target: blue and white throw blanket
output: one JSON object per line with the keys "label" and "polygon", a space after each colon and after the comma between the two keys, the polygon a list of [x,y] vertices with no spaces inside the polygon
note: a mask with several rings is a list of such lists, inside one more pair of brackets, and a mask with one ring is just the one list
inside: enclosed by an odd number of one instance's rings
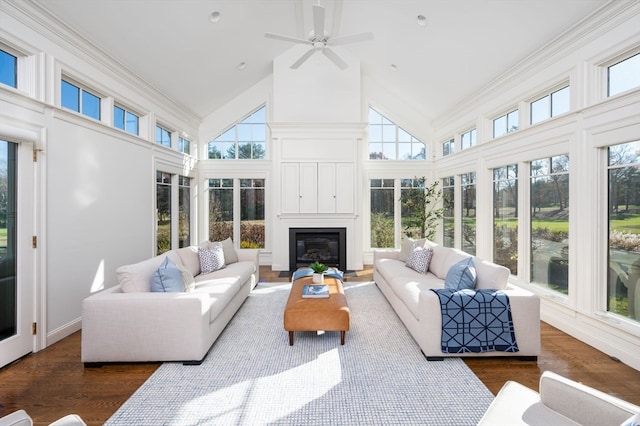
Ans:
{"label": "blue and white throw blanket", "polygon": [[[292,277],[292,282],[299,278],[311,276],[313,275],[313,270],[309,268],[304,268],[294,271]],[[327,277],[331,277],[339,279],[342,282],[344,282],[343,277],[343,272],[339,270],[335,269],[330,269],[323,274]]]}
{"label": "blue and white throw blanket", "polygon": [[484,290],[468,289],[455,291],[446,289],[430,289],[437,294],[440,300],[442,316],[442,335],[441,344],[443,353],[462,353],[471,352],[475,353],[495,351],[514,352],[519,351],[515,337],[511,311],[508,295],[498,290]]}

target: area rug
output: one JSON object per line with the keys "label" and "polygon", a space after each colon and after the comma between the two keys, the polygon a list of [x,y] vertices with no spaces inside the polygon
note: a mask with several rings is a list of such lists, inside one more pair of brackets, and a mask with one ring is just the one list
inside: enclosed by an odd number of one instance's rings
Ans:
{"label": "area rug", "polygon": [[492,394],[459,358],[450,358],[443,361],[427,361],[374,282],[344,282],[351,315],[351,329],[347,332],[345,345],[341,347],[339,332],[296,332],[294,346],[289,346],[287,333],[283,328],[283,312],[291,283],[260,283],[252,293],[214,344],[201,366],[184,366],[180,363],[164,363],[108,421],[105,425],[259,425],[263,424],[286,425],[476,425],[493,398]]}

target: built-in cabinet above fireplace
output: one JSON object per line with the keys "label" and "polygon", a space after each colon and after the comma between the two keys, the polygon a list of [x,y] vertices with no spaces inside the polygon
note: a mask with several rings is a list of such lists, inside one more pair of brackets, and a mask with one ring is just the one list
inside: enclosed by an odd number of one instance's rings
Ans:
{"label": "built-in cabinet above fireplace", "polygon": [[288,162],[281,164],[282,188],[281,209],[282,213],[339,213],[343,214],[354,213],[355,181],[355,165],[351,163],[323,162]]}

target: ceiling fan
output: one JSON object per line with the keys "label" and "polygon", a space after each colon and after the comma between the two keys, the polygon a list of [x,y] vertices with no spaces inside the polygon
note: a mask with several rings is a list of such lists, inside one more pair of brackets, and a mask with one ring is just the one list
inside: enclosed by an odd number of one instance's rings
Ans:
{"label": "ceiling fan", "polygon": [[320,51],[336,65],[343,70],[347,68],[348,64],[337,55],[334,51],[329,48],[332,46],[341,45],[363,41],[372,40],[373,34],[369,32],[331,38],[325,30],[325,8],[318,4],[313,4],[313,31],[309,39],[305,39],[270,33],[266,33],[264,37],[278,40],[301,44],[311,45],[311,48],[289,67],[296,70],[300,66],[316,52]]}

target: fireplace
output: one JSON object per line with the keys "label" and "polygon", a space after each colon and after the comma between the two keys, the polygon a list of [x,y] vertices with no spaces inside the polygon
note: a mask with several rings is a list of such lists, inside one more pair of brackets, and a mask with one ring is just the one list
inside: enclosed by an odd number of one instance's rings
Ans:
{"label": "fireplace", "polygon": [[335,267],[342,271],[346,271],[346,228],[289,228],[289,270],[294,271],[299,268],[307,266],[316,261],[323,263],[330,267]]}

